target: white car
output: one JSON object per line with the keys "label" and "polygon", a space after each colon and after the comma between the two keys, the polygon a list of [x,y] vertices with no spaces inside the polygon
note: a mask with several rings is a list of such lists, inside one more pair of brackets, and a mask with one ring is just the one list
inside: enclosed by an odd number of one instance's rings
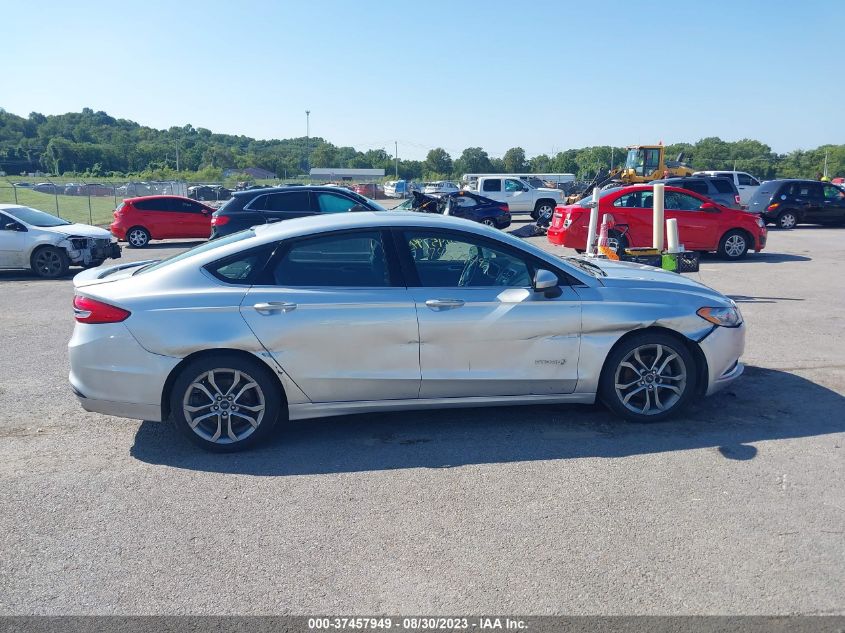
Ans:
{"label": "white car", "polygon": [[424,188],[423,193],[427,195],[432,194],[449,194],[458,192],[460,189],[456,183],[449,181],[438,181],[426,183]]}
{"label": "white car", "polygon": [[760,181],[746,172],[734,171],[714,171],[704,171],[696,172],[692,175],[704,175],[728,178],[734,183],[739,193],[741,206],[747,207],[751,199],[761,185]]}
{"label": "white car", "polygon": [[39,277],[56,278],[65,275],[71,265],[87,268],[98,266],[107,259],[120,257],[120,247],[107,230],[84,224],[76,224],[32,208],[10,204],[0,204],[0,269],[32,269]]}

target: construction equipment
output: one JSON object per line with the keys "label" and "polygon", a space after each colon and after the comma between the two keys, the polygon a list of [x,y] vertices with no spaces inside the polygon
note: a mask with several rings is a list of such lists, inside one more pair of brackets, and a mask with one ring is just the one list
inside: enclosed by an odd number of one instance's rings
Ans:
{"label": "construction equipment", "polygon": [[582,192],[569,197],[566,203],[571,204],[591,194],[594,188],[601,189],[633,184],[645,183],[662,178],[680,176],[688,176],[693,174],[692,168],[683,161],[685,155],[681,152],[675,161],[665,159],[665,149],[662,143],[657,145],[643,145],[629,146],[624,167],[607,170],[600,170],[587,188]]}

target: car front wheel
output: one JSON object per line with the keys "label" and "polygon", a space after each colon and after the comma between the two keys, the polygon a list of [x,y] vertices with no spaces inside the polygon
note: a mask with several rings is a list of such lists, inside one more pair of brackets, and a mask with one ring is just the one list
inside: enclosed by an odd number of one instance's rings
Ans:
{"label": "car front wheel", "polygon": [[719,255],[728,260],[737,260],[745,257],[750,247],[747,234],[743,231],[735,229],[726,233],[720,241],[718,251]]}
{"label": "car front wheel", "polygon": [[53,246],[45,246],[38,249],[32,254],[30,264],[32,269],[39,277],[51,279],[62,277],[67,273],[70,263],[66,251]]}
{"label": "car front wheel", "polygon": [[678,340],[671,336],[657,332],[646,332],[631,337],[613,349],[606,360],[600,386],[601,399],[613,412],[626,419],[638,422],[660,421],[677,413],[686,405],[693,395],[697,377],[695,363],[688,349]]}
{"label": "car front wheel", "polygon": [[247,448],[268,437],[276,423],[282,403],[280,388],[266,367],[261,364],[238,355],[224,353],[190,362],[181,371],[174,383],[171,394],[171,415],[175,425],[190,441],[206,450],[214,452],[233,452]]}

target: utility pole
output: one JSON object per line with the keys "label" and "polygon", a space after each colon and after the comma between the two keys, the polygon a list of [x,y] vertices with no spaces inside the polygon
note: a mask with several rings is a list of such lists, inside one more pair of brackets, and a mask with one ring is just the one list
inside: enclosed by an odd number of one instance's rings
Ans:
{"label": "utility pole", "polygon": [[306,163],[309,170],[309,176],[310,174],[310,110],[306,110]]}
{"label": "utility pole", "polygon": [[398,180],[398,141],[395,141],[395,179]]}
{"label": "utility pole", "polygon": [[826,179],[827,178],[829,177],[828,168],[828,152],[826,149],[825,155],[824,166],[823,175]]}
{"label": "utility pole", "polygon": [[180,170],[179,161],[179,141],[177,137],[176,142],[176,170],[177,174]]}

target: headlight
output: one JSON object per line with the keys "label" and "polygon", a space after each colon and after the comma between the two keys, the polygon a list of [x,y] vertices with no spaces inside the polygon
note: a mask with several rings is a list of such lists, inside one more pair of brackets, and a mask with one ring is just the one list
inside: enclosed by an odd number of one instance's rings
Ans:
{"label": "headlight", "polygon": [[738,327],[742,322],[742,316],[737,306],[731,307],[703,307],[696,311],[698,316],[718,326],[733,328]]}
{"label": "headlight", "polygon": [[757,224],[762,228],[766,226],[766,223],[759,217],[757,217]]}

